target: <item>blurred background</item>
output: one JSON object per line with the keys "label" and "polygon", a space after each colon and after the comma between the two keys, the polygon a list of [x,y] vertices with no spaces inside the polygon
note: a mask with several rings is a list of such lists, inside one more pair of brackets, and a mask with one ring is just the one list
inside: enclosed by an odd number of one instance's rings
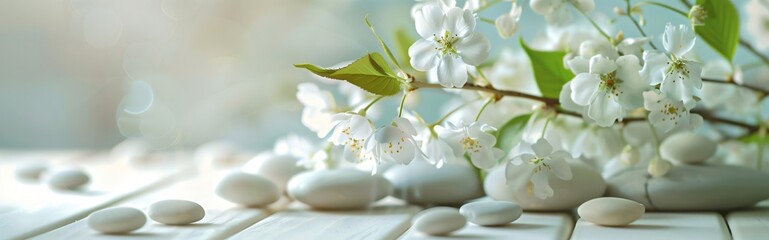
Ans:
{"label": "blurred background", "polygon": [[[391,43],[394,29],[404,28],[416,36],[410,13],[414,0],[133,0],[129,1],[107,0],[0,0],[0,140],[0,149],[32,149],[69,148],[108,149],[129,137],[147,140],[156,149],[177,149],[190,148],[215,140],[225,140],[250,149],[270,148],[276,138],[291,133],[312,136],[300,123],[301,105],[295,100],[296,84],[314,80],[308,73],[294,68],[292,64],[305,62],[328,66],[359,57],[368,52],[381,50],[362,20],[368,14],[377,31]],[[532,12],[527,1],[518,1],[524,7],[520,30],[512,39],[502,40],[493,25],[479,22],[478,27],[492,42],[492,59],[505,47],[519,53],[518,36],[529,42],[545,33],[543,17]],[[647,33],[654,35],[657,46],[666,22],[687,23],[685,19],[658,7],[644,7]],[[595,17],[607,23],[614,17],[612,9],[616,6],[624,7],[624,0],[596,0]],[[510,10],[510,3],[503,3],[483,12],[481,16],[492,19]],[[624,29],[626,37],[637,37],[637,33],[627,18],[619,18],[614,29]],[[421,98],[430,117],[430,105],[439,104],[441,97],[428,95]],[[704,60],[718,57],[699,41],[698,53]],[[739,49],[736,63],[755,62],[754,57]],[[742,14],[741,25],[746,24],[745,7],[747,0],[734,2]],[[747,39],[753,38],[741,26],[742,36]],[[679,1],[664,1],[674,6],[683,8]]]}

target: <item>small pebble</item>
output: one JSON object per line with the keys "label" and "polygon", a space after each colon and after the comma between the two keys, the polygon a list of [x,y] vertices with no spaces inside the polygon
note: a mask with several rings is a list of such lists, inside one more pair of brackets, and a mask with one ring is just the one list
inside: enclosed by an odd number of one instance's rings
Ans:
{"label": "small pebble", "polygon": [[611,197],[603,197],[590,200],[579,206],[577,211],[580,217],[585,220],[599,225],[610,226],[625,226],[640,218],[645,213],[645,206],[642,204],[628,199]]}
{"label": "small pebble", "polygon": [[15,171],[15,174],[18,179],[26,181],[35,182],[39,181],[44,172],[48,169],[47,165],[40,162],[33,162],[31,163],[26,163],[18,165]]}
{"label": "small pebble", "polygon": [[205,215],[205,210],[198,204],[194,202],[186,200],[164,200],[152,204],[149,208],[148,214],[151,219],[157,222],[168,225],[184,225],[193,223],[201,220]]}
{"label": "small pebble", "polygon": [[305,170],[303,167],[297,166],[297,161],[300,159],[287,155],[277,155],[271,152],[264,152],[257,155],[247,162],[241,169],[245,172],[255,174],[263,177],[274,182],[281,193],[285,192],[287,187],[288,181],[295,175]]}
{"label": "small pebble", "polygon": [[215,193],[224,199],[234,203],[250,207],[262,207],[270,204],[278,200],[281,194],[273,182],[257,175],[240,172],[233,172],[223,178],[218,184],[215,189]]}
{"label": "small pebble", "polygon": [[114,208],[102,209],[91,214],[88,218],[88,226],[92,229],[105,234],[124,234],[141,228],[146,222],[146,217],[143,212],[135,208],[125,207],[116,207]]}
{"label": "small pebble", "polygon": [[510,223],[516,220],[521,216],[523,211],[521,207],[515,203],[504,201],[481,201],[475,202],[468,203],[462,206],[459,211],[469,222],[479,225],[486,226],[496,226]]}
{"label": "small pebble", "polygon": [[353,169],[334,169],[330,170],[309,171],[298,174],[289,181],[288,188],[288,192],[289,196],[300,202],[317,209],[330,210],[340,210],[363,209],[369,206],[373,203],[385,197],[391,193],[392,188],[389,182],[381,176],[377,175],[372,176],[369,172],[365,172]]}
{"label": "small pebble", "polygon": [[420,212],[413,218],[412,224],[415,230],[421,233],[429,235],[446,235],[463,228],[466,224],[467,221],[464,216],[459,213],[458,209],[449,207],[436,207],[427,209]]}
{"label": "small pebble", "polygon": [[71,169],[56,170],[51,172],[45,176],[45,181],[51,188],[63,190],[75,190],[82,187],[90,182],[90,177],[84,170],[76,168],[69,168]]}
{"label": "small pebble", "polygon": [[717,143],[701,135],[690,132],[683,132],[672,135],[663,140],[659,150],[663,158],[686,164],[700,164],[704,162],[715,154],[717,149]]}

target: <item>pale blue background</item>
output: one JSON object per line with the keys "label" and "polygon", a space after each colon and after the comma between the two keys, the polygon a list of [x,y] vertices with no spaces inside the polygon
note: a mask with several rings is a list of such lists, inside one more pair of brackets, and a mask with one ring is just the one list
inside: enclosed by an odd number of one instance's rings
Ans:
{"label": "pale blue background", "polygon": [[[255,1],[244,0],[214,1],[202,0],[179,4],[172,0],[108,1],[73,0],[57,3],[41,0],[2,0],[0,4],[0,129],[0,148],[23,149],[64,148],[109,148],[122,140],[125,135],[148,134],[157,137],[160,148],[178,149],[191,147],[213,140],[230,140],[246,148],[261,149],[270,147],[276,138],[290,132],[309,135],[299,122],[300,105],[293,100],[297,82],[313,81],[307,73],[292,68],[291,63],[308,62],[327,66],[358,57],[367,52],[381,50],[362,21],[367,13],[379,32],[388,39],[394,29],[404,27],[415,34],[409,13],[413,0]],[[177,48],[181,53],[172,53],[166,62],[177,63],[178,67],[161,77],[150,76],[146,79],[133,79],[124,72],[123,55],[132,43],[162,42],[162,49]],[[148,81],[154,90],[155,103],[163,103],[165,113],[156,116],[157,124],[137,130],[130,123],[123,123],[124,133],[117,127],[121,109],[120,103],[134,80]],[[91,9],[106,9],[117,13],[122,20],[122,33],[116,45],[108,47],[93,47],[84,41],[83,19]],[[484,32],[492,42],[492,57],[496,56],[502,47],[518,49],[517,37],[530,41],[543,31],[542,17],[531,12],[527,1],[520,1],[524,8],[519,32],[510,40],[501,39],[492,25],[479,22],[478,31]],[[659,38],[667,22],[686,23],[686,19],[655,6],[646,6],[644,10],[647,21],[645,30],[654,36],[655,45],[661,46]],[[446,99],[444,94],[426,94],[418,110],[429,118],[436,117],[436,106]],[[624,0],[596,0],[597,11],[612,17],[614,5],[624,7]],[[628,38],[639,34],[625,17],[618,19],[616,29],[623,29]],[[480,14],[491,19],[509,10],[509,3],[504,3]],[[696,51],[704,59],[714,59],[716,55],[700,40]],[[204,7],[187,13],[185,20],[172,20],[167,11],[183,13],[188,6]],[[195,69],[210,67],[212,62],[223,63],[223,70],[211,69],[211,76],[196,74]],[[755,58],[738,49],[736,63],[754,62]],[[741,13],[746,1],[734,1]],[[682,8],[679,1],[661,1]],[[393,108],[396,100],[388,100],[385,104]],[[191,59],[183,55],[189,52],[197,54]],[[741,26],[742,37],[751,38]],[[747,20],[743,14],[742,25]],[[163,8],[166,3],[173,7]]]}

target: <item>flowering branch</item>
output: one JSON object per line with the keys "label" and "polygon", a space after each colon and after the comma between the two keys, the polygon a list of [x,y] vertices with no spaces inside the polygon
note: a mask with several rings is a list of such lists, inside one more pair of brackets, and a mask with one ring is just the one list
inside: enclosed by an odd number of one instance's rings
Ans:
{"label": "flowering branch", "polygon": [[[544,103],[548,106],[553,107],[560,105],[559,100],[560,99],[538,96],[511,90],[503,90],[488,86],[482,86],[471,83],[467,83],[460,88],[455,88],[458,89],[480,91],[491,93],[501,97],[515,97],[529,99],[539,101]],[[759,127],[745,123],[715,116],[706,111],[694,110],[691,112],[699,114],[706,120],[717,123],[732,125],[744,128],[748,131],[748,135],[753,133],[759,130]],[[439,84],[423,82],[421,81],[411,81],[412,91],[421,88],[433,88],[438,89],[445,88]],[[561,109],[556,109],[557,113],[577,117],[582,117],[582,114]],[[627,123],[637,121],[643,121],[647,118],[625,118],[620,122]],[[724,83],[726,82],[720,81],[718,81]]]}

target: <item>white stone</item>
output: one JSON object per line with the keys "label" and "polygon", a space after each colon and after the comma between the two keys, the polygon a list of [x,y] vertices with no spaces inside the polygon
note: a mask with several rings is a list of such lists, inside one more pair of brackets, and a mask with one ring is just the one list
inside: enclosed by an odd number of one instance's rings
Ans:
{"label": "white stone", "polygon": [[413,204],[426,205],[432,204],[441,205],[460,205],[470,200],[482,197],[483,192],[479,178],[470,166],[452,164],[448,164],[438,168],[423,161],[415,161],[408,165],[401,165],[393,166],[384,173],[384,177],[388,179],[392,184],[394,189],[393,196]]}
{"label": "white stone", "polygon": [[90,177],[84,170],[77,168],[69,168],[67,169],[61,169],[52,171],[49,173],[45,174],[45,181],[48,186],[55,189],[66,190],[75,190],[82,187],[90,182]]}
{"label": "white stone", "polygon": [[577,211],[580,217],[585,220],[599,225],[610,226],[625,226],[640,218],[645,213],[645,208],[643,204],[630,200],[621,198],[609,197],[603,197],[590,200],[580,205]]}
{"label": "white stone", "polygon": [[703,136],[690,132],[682,132],[673,135],[665,139],[660,146],[660,152],[663,158],[686,164],[701,164],[716,153],[717,147],[717,143]]}
{"label": "white stone", "polygon": [[728,166],[680,165],[673,167],[664,177],[653,178],[648,175],[644,166],[635,167],[621,172],[607,179],[608,185],[607,196],[624,198],[633,200],[645,205],[647,210],[676,211],[716,211],[750,207],[761,201],[769,198],[769,174],[752,169]]}
{"label": "white stone", "polygon": [[156,202],[150,205],[148,212],[149,217],[154,221],[168,225],[181,225],[190,224],[201,220],[205,215],[205,211],[202,206],[194,202],[186,200],[173,200],[165,200]]}
{"label": "white stone", "polygon": [[49,168],[46,164],[39,162],[33,162],[31,163],[24,163],[17,166],[15,172],[16,177],[21,180],[35,182],[39,181],[44,172]]}
{"label": "white stone", "polygon": [[488,196],[495,200],[515,202],[525,210],[532,211],[561,211],[570,210],[591,199],[603,196],[606,189],[606,184],[599,173],[586,165],[578,163],[569,163],[574,178],[568,181],[562,180],[550,173],[549,183],[554,192],[553,196],[544,200],[536,197],[529,189],[529,176],[533,173],[529,172],[523,172],[524,168],[517,168],[520,172],[514,180],[508,185],[506,180],[504,167],[493,169],[487,176],[484,182],[484,188]]}
{"label": "white stone", "polygon": [[257,155],[246,163],[242,168],[242,171],[258,175],[273,181],[281,192],[285,192],[289,180],[295,175],[305,170],[305,169],[297,165],[297,159],[288,155],[277,155],[270,152],[265,152]]}
{"label": "white stone", "polygon": [[448,207],[436,207],[424,210],[415,215],[414,219],[412,222],[412,227],[417,231],[424,234],[433,235],[445,235],[463,228],[466,224],[467,221],[464,216],[460,214],[456,208]]}
{"label": "white stone", "polygon": [[364,208],[390,194],[392,188],[389,182],[381,176],[373,176],[369,173],[352,169],[334,169],[330,170],[311,171],[298,174],[289,181],[288,188],[288,194],[293,198],[314,208],[319,209],[337,210],[344,209],[359,209]]}
{"label": "white stone", "polygon": [[116,207],[114,208],[102,209],[91,214],[88,218],[88,226],[94,230],[107,234],[124,234],[141,228],[146,222],[146,217],[143,212],[137,209],[128,207]]}
{"label": "white stone", "polygon": [[464,204],[458,211],[470,222],[478,225],[487,226],[494,226],[507,224],[513,222],[519,218],[522,214],[523,209],[519,206],[511,202],[503,201],[480,201]]}
{"label": "white stone", "polygon": [[224,199],[237,204],[252,207],[262,207],[272,203],[278,200],[280,196],[280,192],[273,182],[257,175],[240,172],[233,172],[224,177],[218,184],[215,190],[216,194]]}

